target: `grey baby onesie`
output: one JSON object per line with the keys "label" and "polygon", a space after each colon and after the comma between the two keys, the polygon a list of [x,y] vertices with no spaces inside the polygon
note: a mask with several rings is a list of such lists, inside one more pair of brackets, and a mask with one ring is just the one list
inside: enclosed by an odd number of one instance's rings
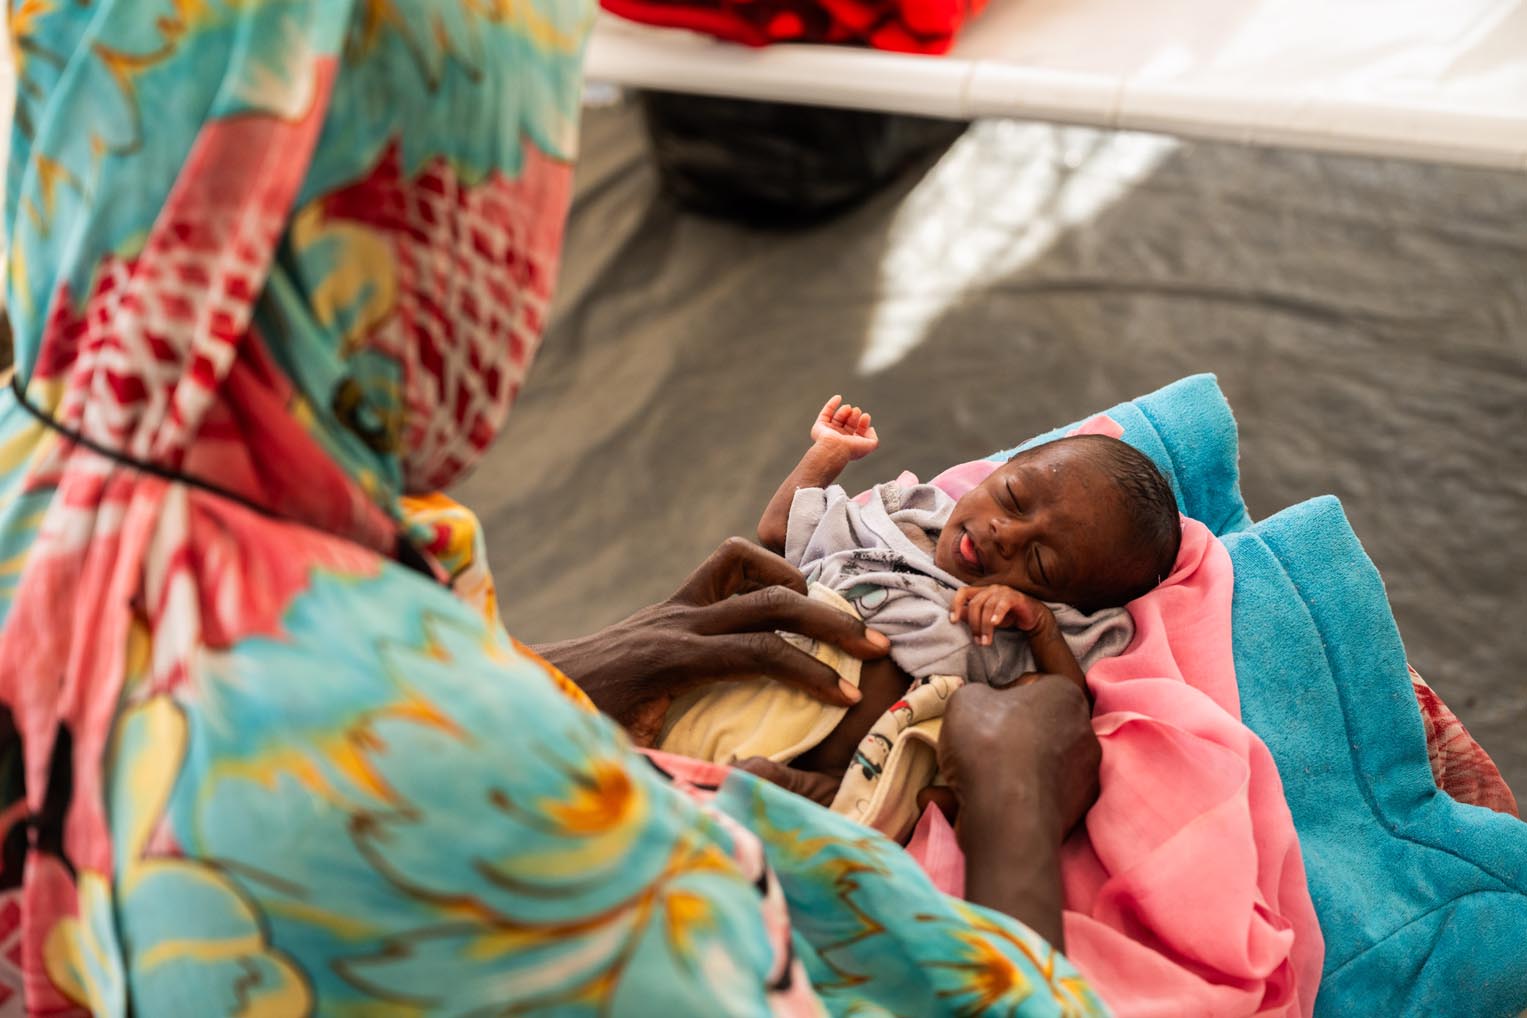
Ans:
{"label": "grey baby onesie", "polygon": [[[976,646],[966,625],[948,620],[954,594],[964,584],[935,565],[932,550],[956,500],[933,485],[901,486],[893,482],[878,485],[864,506],[853,501],[840,485],[797,490],[788,517],[785,557],[805,574],[808,581],[823,583],[855,606],[863,620],[889,637],[893,662],[916,679],[935,674],[954,674],[973,682],[1004,684],[1035,668],[1026,638],[1017,629],[999,629],[988,647]],[[1109,608],[1087,616],[1068,606],[1050,604],[1064,637],[1085,671],[1097,660],[1122,653],[1134,636],[1133,620],[1123,608]]]}

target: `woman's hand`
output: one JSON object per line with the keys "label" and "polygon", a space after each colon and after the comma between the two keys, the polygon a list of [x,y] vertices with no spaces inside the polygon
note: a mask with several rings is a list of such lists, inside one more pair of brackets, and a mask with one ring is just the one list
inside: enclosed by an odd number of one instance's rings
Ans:
{"label": "woman's hand", "polygon": [[1047,611],[1028,632],[1039,671],[1026,674],[1006,688],[970,684],[954,692],[945,714],[938,747],[939,766],[948,789],[934,790],[924,798],[958,809],[957,836],[967,858],[966,898],[1021,920],[1063,950],[1059,848],[1066,835],[1080,822],[1098,794],[1101,747],[1093,731],[1082,672]]}
{"label": "woman's hand", "polygon": [[992,819],[1024,803],[1058,844],[1082,818],[1097,796],[1101,749],[1092,728],[1087,700],[1068,679],[1056,674],[1031,673],[1012,687],[999,689],[984,685],[968,685],[955,692],[945,713],[938,750],[940,772],[956,803],[962,832],[984,830]]}
{"label": "woman's hand", "polygon": [[889,651],[889,640],[846,613],[805,597],[806,585],[799,572],[782,558],[738,537],[726,540],[673,596],[591,636],[534,648],[581,687],[599,709],[623,725],[638,745],[653,746],[673,697],[710,682],[770,675],[832,705],[847,706],[859,700],[859,693],[828,666],[783,640],[776,631],[792,632],[833,644],[862,659],[881,658]]}
{"label": "woman's hand", "polygon": [[878,446],[878,436],[871,424],[871,415],[856,406],[843,404],[841,395],[835,395],[824,405],[810,431],[813,444],[838,450],[847,461],[856,460],[874,451]]}

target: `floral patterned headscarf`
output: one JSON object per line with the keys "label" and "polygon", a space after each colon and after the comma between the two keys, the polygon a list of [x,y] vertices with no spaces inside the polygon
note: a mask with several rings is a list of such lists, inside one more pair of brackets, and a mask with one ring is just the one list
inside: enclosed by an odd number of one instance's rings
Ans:
{"label": "floral patterned headscarf", "polygon": [[581,49],[589,14],[586,4],[496,0],[442,4],[372,0],[239,3],[222,0],[12,4],[11,49],[20,81],[5,215],[11,252],[7,296],[27,398],[61,425],[125,456],[215,484],[277,514],[377,542],[400,492],[438,489],[475,462],[501,424],[536,347],[554,278],[576,137]]}

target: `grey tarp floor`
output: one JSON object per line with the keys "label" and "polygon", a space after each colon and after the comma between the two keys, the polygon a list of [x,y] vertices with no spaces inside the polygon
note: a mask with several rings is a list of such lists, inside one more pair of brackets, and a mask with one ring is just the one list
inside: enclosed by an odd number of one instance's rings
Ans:
{"label": "grey tarp floor", "polygon": [[544,348],[498,446],[457,493],[483,516],[507,624],[530,643],[587,632],[665,594],[727,534],[751,534],[764,503],[803,449],[811,415],[837,390],[873,410],[881,451],[851,468],[844,483],[865,486],[905,469],[928,474],[1196,372],[1215,371],[1241,424],[1243,488],[1254,518],[1319,493],[1336,493],[1385,578],[1409,655],[1496,759],[1519,793],[1527,785],[1527,175],[1264,150],[1008,122],[977,123],[929,173],[921,166],[867,204],[822,227],[762,233],[681,213],[659,194],[634,109],[589,110],[557,302]]}

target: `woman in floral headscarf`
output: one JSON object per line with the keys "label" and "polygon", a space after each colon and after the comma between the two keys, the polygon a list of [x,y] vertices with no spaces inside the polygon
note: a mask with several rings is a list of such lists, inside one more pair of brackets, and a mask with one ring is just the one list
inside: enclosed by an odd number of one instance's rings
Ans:
{"label": "woman in floral headscarf", "polygon": [[[10,33],[19,86],[5,213],[17,372],[0,402],[0,957],[0,1015],[351,1015],[893,1013],[1090,1014],[1101,1007],[1052,946],[1017,921],[937,894],[896,847],[748,776],[646,761],[557,669],[501,632],[465,514],[429,492],[465,470],[494,436],[520,384],[546,315],[569,192],[587,5],[569,0],[11,0]],[[796,574],[757,548],[730,542],[670,600],[596,636],[545,650],[638,739],[670,695],[708,676],[771,667],[826,699],[842,698],[830,678],[772,634],[779,627],[831,639],[863,657],[884,652],[881,639],[806,603]],[[1041,680],[970,711],[969,745],[991,749],[1016,732],[1035,748],[1008,751],[1035,807],[1013,821],[960,786],[957,753],[944,759],[968,812],[971,898],[1024,918],[1058,942],[1054,847],[1096,784],[1096,753],[1083,707],[1060,680]]]}

